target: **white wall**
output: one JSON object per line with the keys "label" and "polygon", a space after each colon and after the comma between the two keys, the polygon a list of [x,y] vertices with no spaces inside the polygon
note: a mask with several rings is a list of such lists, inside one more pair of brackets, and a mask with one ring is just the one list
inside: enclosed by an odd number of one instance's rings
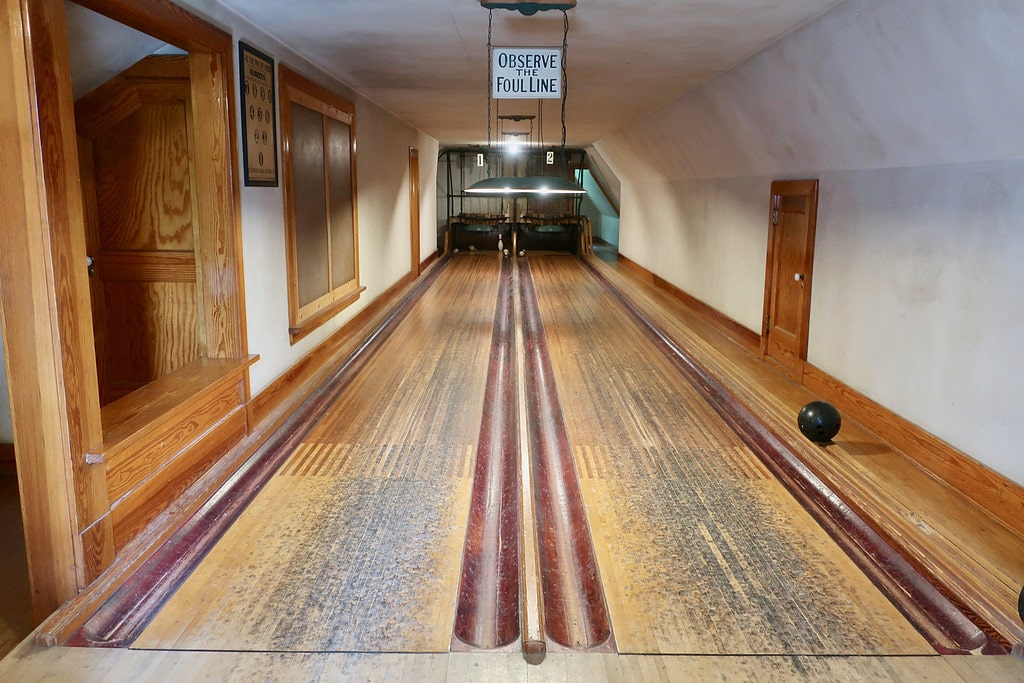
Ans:
{"label": "white wall", "polygon": [[1017,455],[1024,436],[1024,399],[1019,388],[1024,378],[1024,307],[1019,298],[1024,291],[1024,92],[1020,79],[1024,58],[1024,4],[1014,0],[848,0],[815,23],[792,34],[744,64],[594,145],[622,183],[620,252],[751,329],[761,329],[770,180],[809,177],[821,178],[808,361],[1023,484],[1024,460]]}
{"label": "white wall", "polygon": [[290,67],[356,103],[355,127],[357,150],[358,224],[360,283],[367,288],[358,302],[292,346],[289,340],[284,228],[283,185],[277,188],[241,187],[241,209],[244,277],[249,351],[262,357],[251,369],[251,389],[255,395],[410,271],[411,252],[408,159],[410,146],[420,151],[420,261],[436,250],[435,225],[425,218],[436,215],[436,194],[430,191],[436,184],[437,141],[412,127],[297,56],[292,50],[213,0],[176,0],[240,39]]}

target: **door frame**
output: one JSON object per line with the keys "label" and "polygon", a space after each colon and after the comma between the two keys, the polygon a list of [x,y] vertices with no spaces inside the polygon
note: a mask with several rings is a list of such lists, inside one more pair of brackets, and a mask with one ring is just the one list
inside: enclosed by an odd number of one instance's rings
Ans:
{"label": "door frame", "polygon": [[409,146],[409,172],[410,182],[409,189],[410,211],[411,266],[412,279],[418,278],[420,273],[420,187],[419,149]]}
{"label": "door frame", "polygon": [[[37,623],[82,589],[114,556],[104,465],[87,463],[85,455],[103,440],[86,262],[84,211],[80,186],[64,0],[4,0],[0,18],[0,82],[9,96],[0,103],[0,119],[17,123],[15,136],[4,143],[0,161],[20,174],[20,182],[5,183],[0,190],[0,218],[5,226],[0,242],[3,324],[16,451],[34,615]],[[204,310],[201,317],[207,333],[206,356],[213,358],[241,357],[246,349],[240,242],[238,164],[235,115],[232,36],[165,0],[76,0],[78,4],[190,52],[196,145],[208,157],[197,165],[197,214],[203,229],[201,240]]]}
{"label": "door frame", "polygon": [[804,367],[806,363],[809,337],[810,307],[817,218],[819,183],[818,179],[773,181],[771,185],[763,308],[760,342],[760,355],[763,360],[770,360],[788,373],[792,370],[783,366],[768,355],[771,305],[773,290],[773,277],[777,260],[779,256],[776,252],[777,239],[782,221],[777,220],[782,195],[805,195],[809,197],[808,206],[808,225],[806,239],[806,247],[801,271],[805,276],[805,293],[799,313],[800,321],[798,363],[795,372],[797,380],[802,382]]}

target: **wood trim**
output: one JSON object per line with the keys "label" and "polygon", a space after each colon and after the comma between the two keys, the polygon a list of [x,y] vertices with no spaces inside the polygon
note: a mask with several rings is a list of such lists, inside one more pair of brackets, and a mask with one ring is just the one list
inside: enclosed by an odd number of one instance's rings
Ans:
{"label": "wood trim", "polygon": [[204,355],[210,358],[238,358],[246,355],[245,318],[241,286],[240,217],[236,209],[239,204],[237,144],[235,126],[231,39],[221,42],[223,49],[217,52],[190,54],[193,134],[195,161],[196,212],[200,227],[197,246],[197,273],[203,301],[203,320],[200,325],[206,332]]}
{"label": "wood trim", "polygon": [[976,460],[813,365],[808,362],[804,375],[804,386],[833,404],[845,415],[856,421],[901,452],[938,480],[956,491],[972,504],[984,510],[1016,533],[1024,536],[1024,488]]}
{"label": "wood trim", "polygon": [[360,286],[320,309],[315,313],[305,316],[301,324],[289,328],[290,342],[294,344],[315,330],[326,321],[335,316],[359,299],[366,288]]}
{"label": "wood trim", "polygon": [[420,249],[420,202],[419,149],[409,146],[409,171],[410,183],[409,187],[410,211],[411,267],[413,278],[419,277],[420,259],[419,255]]}
{"label": "wood trim", "polygon": [[[813,288],[814,248],[816,237],[819,183],[818,179],[776,181],[771,182],[764,294],[760,337],[758,343],[762,358],[768,358],[768,337],[769,331],[767,317],[771,308],[773,274],[776,257],[775,249],[778,227],[773,219],[775,210],[780,209],[779,197],[783,195],[803,195],[808,197],[806,243],[809,247],[800,270],[806,275],[806,287]],[[798,357],[795,361],[796,368],[787,368],[780,362],[776,362],[777,366],[801,383],[805,369],[809,339],[811,294],[804,296],[803,306],[800,315],[801,320],[800,327]]]}
{"label": "wood trim", "polygon": [[231,36],[169,0],[74,0],[78,4],[145,33],[156,36],[190,52],[230,51],[232,46]]}
{"label": "wood trim", "polygon": [[642,280],[653,284],[669,294],[752,354],[759,354],[760,338],[756,332],[750,330],[736,321],[703,302],[624,256],[620,254],[618,260]]}
{"label": "wood trim", "polygon": [[370,303],[329,337],[292,366],[248,402],[250,424],[261,423],[269,414],[278,410],[285,404],[296,405],[326,374],[326,369],[335,363],[358,342],[359,334],[376,318],[392,306],[403,295],[404,291],[413,281],[411,274],[407,274]]}
{"label": "wood trim", "polygon": [[5,334],[12,416],[15,425],[22,504],[26,519],[25,536],[35,619],[39,620],[77,592],[85,579],[79,536],[79,517],[90,512],[75,506],[95,499],[87,491],[99,478],[76,476],[74,455],[98,438],[100,428],[98,395],[88,302],[81,194],[78,185],[77,146],[74,124],[63,2],[56,0],[26,0],[3,3],[0,33],[0,86],[5,94],[0,110],[7,132],[0,156],[0,163],[10,179],[0,190],[0,269],[4,320],[15,326]]}
{"label": "wood trim", "polygon": [[419,272],[422,273],[430,267],[434,263],[439,259],[439,254],[436,250],[422,261],[419,266]]}
{"label": "wood trim", "polygon": [[[0,240],[5,316],[18,324],[18,339],[10,345],[12,411],[18,435],[23,504],[32,522],[25,527],[36,617],[42,618],[81,589],[100,568],[94,563],[111,557],[112,538],[95,523],[110,512],[102,468],[86,463],[85,453],[103,439],[85,255],[86,231],[71,86],[64,0],[16,0],[4,3],[0,84],[8,94],[0,108],[1,119],[12,124],[0,159],[21,181],[4,185],[0,199],[3,236]],[[239,357],[245,348],[244,314],[240,286],[238,197],[236,167],[231,37],[167,0],[83,0],[82,5],[190,51],[195,139],[199,154],[196,198],[204,231],[200,252],[208,356]],[[93,542],[109,544],[103,548],[82,547]]]}
{"label": "wood trim", "polygon": [[195,255],[189,251],[135,251],[133,252],[101,252],[96,256],[95,267],[97,275],[104,281],[121,280],[147,282],[196,282],[196,264]]}
{"label": "wood trim", "polygon": [[[837,407],[841,412],[862,425],[912,460],[938,480],[957,491],[972,504],[984,510],[1016,533],[1024,535],[1024,488],[890,410],[809,363],[804,363],[803,385]],[[763,357],[759,337],[753,332],[663,280],[621,254],[618,261],[642,281],[653,284],[666,291],[753,355]],[[785,372],[787,368],[772,362],[773,367]]]}
{"label": "wood trim", "polygon": [[[260,420],[249,433],[181,495],[176,498],[136,537],[123,548],[114,562],[99,578],[41,625],[34,638],[35,645],[52,646],[62,643],[71,636],[117,591],[134,580],[150,581],[154,575],[139,571],[154,562],[160,563],[159,554],[187,531],[187,526],[198,521],[202,532],[211,524],[217,525],[218,515],[205,516],[194,514],[201,509],[219,505],[225,501],[247,502],[244,491],[254,491],[253,484],[239,480],[273,471],[274,464],[268,469],[262,466],[260,452],[269,452],[273,460],[275,450],[290,451],[286,446],[304,433],[295,428],[278,431],[280,426],[291,420],[293,425],[301,426],[320,410],[327,395],[336,390],[324,384],[331,377],[325,372],[313,381],[290,386],[291,394],[273,406],[264,404]],[[411,304],[411,297],[426,290],[440,271],[444,261],[418,281],[412,291],[403,291],[399,301],[382,315],[367,321],[377,324],[375,330],[360,329],[369,337],[351,340],[352,344],[339,352],[350,356],[365,352],[387,334],[388,323],[396,323],[406,314],[402,309]],[[243,489],[242,497],[223,495],[233,491],[219,491],[230,477]],[[334,384],[344,384],[350,368],[340,371],[332,368]],[[296,414],[296,408],[315,391],[321,397]],[[186,566],[178,561],[174,565],[180,570]],[[249,418],[252,414],[251,403],[247,407]],[[163,592],[156,595],[157,600],[167,595]],[[153,598],[153,592],[140,598]],[[138,618],[128,620],[137,625]],[[171,582],[182,578],[178,574]]]}

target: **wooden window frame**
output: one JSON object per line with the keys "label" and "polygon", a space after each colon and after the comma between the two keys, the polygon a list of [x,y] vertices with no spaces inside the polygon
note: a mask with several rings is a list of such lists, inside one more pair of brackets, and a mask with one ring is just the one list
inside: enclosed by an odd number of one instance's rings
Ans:
{"label": "wooden window frame", "polygon": [[[357,300],[365,288],[359,284],[358,218],[355,106],[347,100],[280,64],[278,80],[280,91],[282,158],[284,185],[284,202],[289,305],[289,331],[291,343],[295,343]],[[353,278],[345,282],[335,284],[330,266],[332,259],[328,255],[328,291],[306,304],[300,304],[299,295],[296,214],[294,177],[292,112],[293,103],[305,107],[349,126],[349,148],[351,167]],[[325,139],[325,191],[329,196],[330,171],[326,157],[327,144]],[[330,215],[330,197],[326,196],[327,215]],[[328,245],[330,245],[330,230],[328,225]]]}

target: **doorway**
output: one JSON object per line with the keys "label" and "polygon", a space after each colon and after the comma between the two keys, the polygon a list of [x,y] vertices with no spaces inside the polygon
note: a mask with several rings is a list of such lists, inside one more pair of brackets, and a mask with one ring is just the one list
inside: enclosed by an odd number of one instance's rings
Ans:
{"label": "doorway", "polygon": [[100,404],[108,404],[200,357],[203,345],[198,324],[201,301],[196,300],[200,285],[195,268],[198,225],[193,209],[194,182],[189,60],[187,55],[149,55],[77,100],[75,107],[85,218]]}
{"label": "doorway", "polygon": [[814,248],[818,194],[818,180],[774,181],[771,186],[771,209],[768,240],[764,305],[765,316],[761,344],[762,355],[801,382],[807,354]]}
{"label": "doorway", "polygon": [[[87,5],[91,11],[188,53],[188,97],[194,155],[189,160],[192,211],[197,225],[191,274],[193,311],[198,337],[190,336],[202,359],[232,361],[244,358],[246,345],[240,282],[233,83],[234,46],[230,35],[164,0],[90,0],[79,5],[63,0],[22,0],[4,4],[0,33],[0,80],[11,97],[0,105],[4,119],[18,122],[15,134],[2,147],[3,166],[23,181],[0,189],[0,216],[5,226],[0,242],[0,277],[18,285],[0,287],[5,315],[5,337],[22,509],[27,510],[24,537],[31,581],[34,618],[38,622],[72,597],[114,561],[116,533],[107,464],[88,455],[106,444],[107,419],[100,407],[90,285],[87,272],[86,219],[80,177],[71,48],[86,47],[104,57],[111,57],[112,46],[74,33],[77,25],[68,19]],[[156,515],[174,488],[157,486],[166,468],[140,474],[149,488],[134,487],[150,506],[122,507],[120,512],[145,511],[122,524],[124,531],[143,525],[142,515]],[[101,83],[154,50],[149,48],[96,81]],[[247,386],[238,391],[239,401],[248,399]],[[160,423],[155,414],[146,426]]]}

